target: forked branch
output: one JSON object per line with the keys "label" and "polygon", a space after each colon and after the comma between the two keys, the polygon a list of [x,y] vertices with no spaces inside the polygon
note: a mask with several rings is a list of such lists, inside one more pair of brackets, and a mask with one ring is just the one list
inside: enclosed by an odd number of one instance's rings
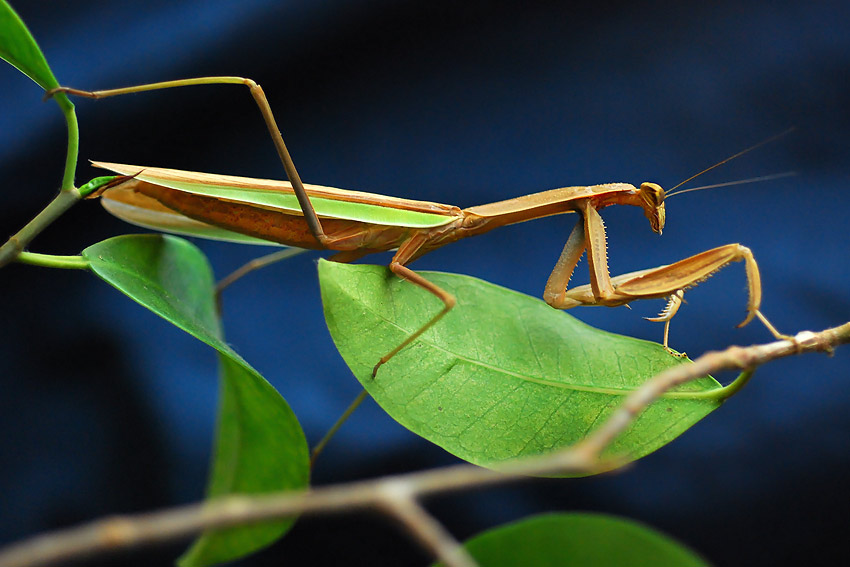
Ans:
{"label": "forked branch", "polygon": [[849,322],[817,333],[804,331],[793,338],[744,348],[734,346],[722,351],[710,352],[696,359],[693,364],[678,365],[658,374],[628,396],[622,405],[604,424],[581,443],[546,456],[521,459],[505,464],[498,472],[469,465],[457,465],[431,471],[406,474],[330,486],[302,492],[226,497],[217,500],[142,514],[105,518],[81,526],[40,535],[0,550],[0,567],[32,567],[57,563],[187,537],[208,529],[229,527],[306,514],[349,512],[364,509],[376,509],[399,519],[414,537],[450,567],[468,567],[474,564],[439,523],[418,504],[419,500],[431,494],[477,488],[527,479],[531,476],[573,473],[590,473],[610,466],[599,458],[601,454],[634,420],[638,415],[664,392],[678,385],[722,370],[735,369],[751,370],[769,361],[790,355],[811,352],[832,352],[835,347],[850,342]]}

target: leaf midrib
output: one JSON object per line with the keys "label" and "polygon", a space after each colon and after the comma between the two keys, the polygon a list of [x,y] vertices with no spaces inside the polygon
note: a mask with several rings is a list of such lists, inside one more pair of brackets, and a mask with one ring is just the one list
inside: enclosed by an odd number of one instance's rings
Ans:
{"label": "leaf midrib", "polygon": [[[636,390],[636,388],[629,389],[572,384],[553,381],[526,375],[499,367],[452,351],[436,344],[430,340],[420,337],[415,341],[429,346],[434,349],[465,362],[510,377],[544,386],[573,391],[624,397]],[[715,388],[697,391],[666,391],[659,397],[667,399],[676,399],[711,400],[717,397],[723,386]],[[400,326],[380,313],[368,304],[363,304],[368,311],[381,320],[403,333],[412,334],[409,330]],[[436,324],[445,323],[441,321]]]}

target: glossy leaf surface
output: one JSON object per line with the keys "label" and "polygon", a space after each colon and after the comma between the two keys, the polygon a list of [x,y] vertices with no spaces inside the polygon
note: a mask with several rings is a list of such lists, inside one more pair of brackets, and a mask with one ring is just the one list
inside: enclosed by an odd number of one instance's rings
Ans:
{"label": "glossy leaf surface", "polygon": [[0,57],[14,66],[46,90],[60,86],[59,85],[37,43],[23,22],[17,14],[5,0],[0,0]]}

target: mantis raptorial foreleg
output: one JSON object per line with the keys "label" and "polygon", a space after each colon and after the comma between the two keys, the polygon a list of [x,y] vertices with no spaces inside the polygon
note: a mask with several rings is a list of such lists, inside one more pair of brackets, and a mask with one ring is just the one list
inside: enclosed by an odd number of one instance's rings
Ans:
{"label": "mantis raptorial foreleg", "polygon": [[604,224],[598,212],[587,198],[577,203],[577,211],[581,217],[571,233],[544,289],[544,300],[555,308],[566,309],[583,303],[570,300],[571,290],[567,289],[569,280],[583,253],[587,251],[590,276],[589,288],[593,298],[592,305],[604,305],[615,306],[624,304],[617,296],[607,265],[607,250]]}
{"label": "mantis raptorial foreleg", "polygon": [[564,306],[568,284],[573,272],[586,248],[586,239],[583,218],[579,218],[568,239],[559,258],[548,279],[544,289],[543,298],[548,304],[556,308],[566,309],[575,305]]}
{"label": "mantis raptorial foreleg", "polygon": [[610,276],[607,261],[607,243],[603,221],[598,212],[589,200],[582,200],[577,204],[584,220],[585,242],[590,275],[590,283],[594,297],[600,304],[605,305],[616,294]]}
{"label": "mantis raptorial foreleg", "polygon": [[[620,306],[639,299],[668,298],[668,304],[659,316],[648,320],[665,322],[664,343],[667,348],[670,321],[678,310],[685,290],[698,284],[732,262],[744,260],[748,284],[747,316],[738,326],[745,326],[756,316],[777,339],[788,338],[778,332],[759,310],[761,299],[761,281],[757,264],[750,249],[739,244],[729,244],[712,249],[668,265],[629,273],[611,278],[608,272],[605,231],[600,215],[588,199],[577,204],[581,218],[571,233],[546,285],[543,298],[555,308],[566,309],[580,305]],[[570,289],[567,284],[582,254],[586,249],[590,266],[590,283]]]}

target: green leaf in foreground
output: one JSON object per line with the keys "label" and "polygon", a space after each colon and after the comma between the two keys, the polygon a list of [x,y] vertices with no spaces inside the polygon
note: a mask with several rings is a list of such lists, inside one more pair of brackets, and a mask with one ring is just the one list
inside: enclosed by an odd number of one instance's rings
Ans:
{"label": "green leaf in foreground", "polygon": [[47,91],[59,85],[37,43],[23,22],[17,14],[5,0],[0,0],[0,57],[14,66]]}
{"label": "green leaf in foreground", "polygon": [[[139,303],[217,350],[221,361],[220,403],[215,452],[208,489],[209,498],[235,493],[258,493],[301,489],[307,486],[309,479],[308,450],[303,432],[288,404],[270,384],[224,343],[215,310],[213,277],[205,257],[195,246],[180,238],[160,235],[128,235],[110,239],[87,248],[83,254],[97,275]],[[205,533],[181,559],[181,566],[208,565],[238,558],[273,542],[290,528],[294,519]]]}
{"label": "green leaf in foreground", "polygon": [[[572,513],[539,515],[486,531],[468,540],[464,545],[481,567],[514,567],[520,565],[531,567],[558,567],[568,565],[574,567],[704,567],[709,564],[692,551],[665,535],[633,521],[599,514]],[[434,567],[444,565],[438,562]]]}
{"label": "green leaf in foreground", "polygon": [[[336,346],[358,380],[383,409],[405,427],[467,461],[484,466],[517,457],[544,454],[574,444],[603,422],[628,394],[653,375],[675,364],[689,363],[668,354],[661,345],[597,330],[535,299],[467,276],[422,271],[426,278],[456,295],[459,303],[439,323],[381,367],[375,380],[370,375],[375,362],[436,313],[442,304],[434,296],[398,278],[383,267],[320,262],[319,271],[326,321]],[[708,377],[680,386],[647,409],[613,445],[609,453],[636,459],[667,444],[721,404],[724,394],[715,379]]]}

